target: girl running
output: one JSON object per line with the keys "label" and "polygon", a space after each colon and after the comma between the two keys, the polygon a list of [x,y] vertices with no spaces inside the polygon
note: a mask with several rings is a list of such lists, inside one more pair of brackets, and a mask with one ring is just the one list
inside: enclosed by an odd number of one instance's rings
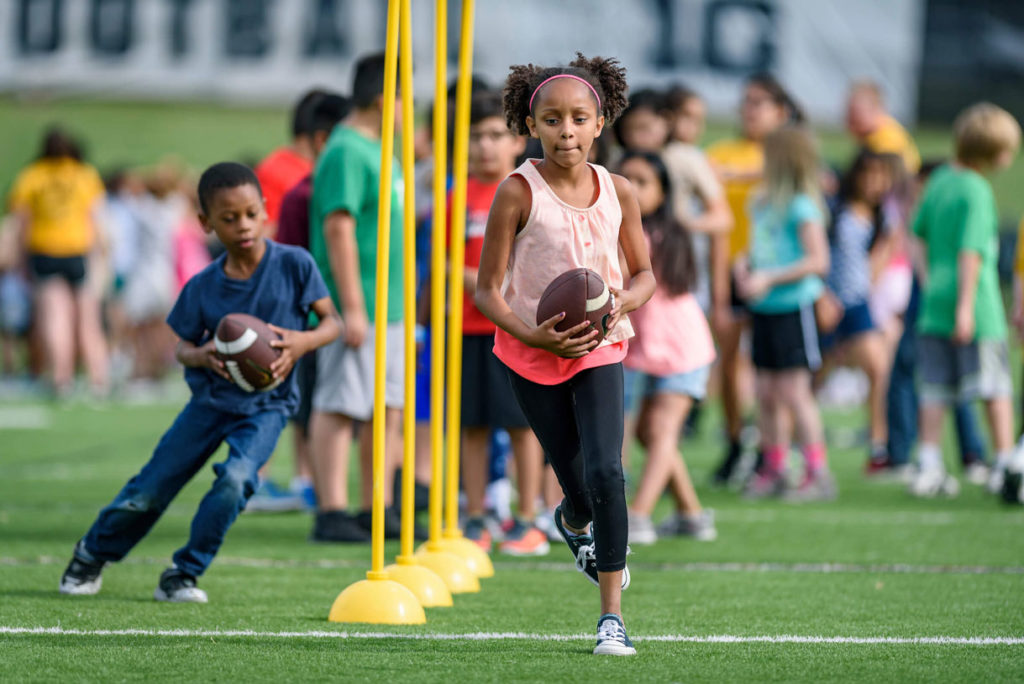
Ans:
{"label": "girl running", "polygon": [[[635,427],[636,438],[647,451],[646,463],[629,514],[629,541],[638,544],[653,544],[659,536],[684,535],[707,541],[717,536],[711,511],[703,511],[678,448],[679,436],[694,402],[703,399],[715,351],[706,318],[694,293],[697,276],[694,251],[689,230],[673,218],[669,174],[659,155],[648,152],[626,152],[619,169],[636,189],[645,237],[649,245],[658,286],[650,302],[631,317],[636,332],[625,361],[625,392],[627,412],[632,413],[640,405]],[[659,497],[670,483],[677,509],[655,530],[650,516]],[[626,435],[632,437],[631,421],[627,420]]]}
{"label": "girl running", "polygon": [[[829,255],[818,182],[819,165],[815,144],[809,133],[800,127],[784,127],[765,138],[765,175],[763,189],[752,205],[753,228],[749,264],[741,260],[736,267],[736,288],[752,312],[752,344],[764,457],[764,463],[745,491],[749,497],[785,496],[794,500],[830,499],[836,496],[835,486],[828,471],[821,418],[811,385],[811,375],[821,364],[813,306],[823,289],[822,278],[829,270]],[[806,473],[798,488],[789,492],[785,472],[793,423],[806,460]]]}
{"label": "girl running", "polygon": [[[630,582],[626,568],[627,512],[620,456],[623,437],[623,362],[633,330],[626,315],[651,298],[655,283],[642,231],[637,196],[627,180],[587,161],[592,143],[626,106],[625,71],[615,59],[577,57],[568,67],[513,66],[504,91],[505,114],[511,130],[540,139],[544,159],[528,159],[498,188],[487,223],[475,297],[476,306],[497,325],[494,353],[506,366],[518,401],[550,460],[563,490],[563,503],[556,509],[555,523],[581,570],[600,588],[601,608],[594,654],[634,655],[621,616],[621,592]],[[555,329],[564,312],[536,326],[536,306],[546,286],[561,273],[576,267],[588,267],[603,277],[615,299],[605,338],[599,345],[586,322],[559,333]],[[631,280],[625,289],[618,254],[621,247]]]}

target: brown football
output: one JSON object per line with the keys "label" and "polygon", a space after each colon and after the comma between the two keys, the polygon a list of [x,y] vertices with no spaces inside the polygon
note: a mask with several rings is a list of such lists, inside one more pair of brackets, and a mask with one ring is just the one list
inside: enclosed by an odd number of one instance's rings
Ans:
{"label": "brown football", "polygon": [[[608,332],[606,326],[609,315],[614,303],[613,298],[604,280],[595,272],[586,268],[577,268],[565,272],[554,279],[547,287],[539,300],[536,318],[538,325],[563,311],[567,314],[554,328],[561,333],[586,320],[592,322],[598,333],[596,338],[599,344]],[[581,334],[589,334],[589,328]]]}
{"label": "brown football", "polygon": [[269,345],[272,340],[279,340],[280,336],[269,328],[265,322],[251,315],[242,313],[232,313],[224,316],[218,323],[214,341],[218,356],[224,363],[227,371],[234,383],[247,392],[263,392],[272,390],[279,385],[283,378],[275,380],[271,375],[270,364],[280,356],[280,350]]}

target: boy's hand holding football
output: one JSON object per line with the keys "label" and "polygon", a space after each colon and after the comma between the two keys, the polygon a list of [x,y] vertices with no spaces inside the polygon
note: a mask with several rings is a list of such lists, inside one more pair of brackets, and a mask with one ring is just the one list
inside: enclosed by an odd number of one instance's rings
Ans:
{"label": "boy's hand holding football", "polygon": [[177,358],[185,367],[198,367],[207,368],[227,380],[232,381],[226,369],[224,363],[218,356],[213,338],[206,343],[198,347],[188,342],[180,341],[177,352]]}
{"label": "boy's hand holding football", "polygon": [[280,336],[281,340],[272,340],[269,345],[281,351],[280,355],[270,366],[274,379],[286,377],[290,372],[299,358],[309,351],[315,348],[310,338],[309,331],[300,331],[282,328],[273,324],[268,324],[269,328]]}

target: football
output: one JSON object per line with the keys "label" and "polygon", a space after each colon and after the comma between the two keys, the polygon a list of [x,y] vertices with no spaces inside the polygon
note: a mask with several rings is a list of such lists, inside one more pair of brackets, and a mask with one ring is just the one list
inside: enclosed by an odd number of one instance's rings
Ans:
{"label": "football", "polygon": [[[614,298],[601,276],[588,268],[577,268],[565,272],[554,279],[547,287],[539,300],[536,317],[538,325],[563,311],[567,314],[554,328],[561,333],[586,320],[591,321],[598,332],[596,339],[599,344],[607,333],[607,322],[614,303]],[[582,335],[591,333],[588,328]]]}
{"label": "football", "polygon": [[279,385],[283,378],[274,379],[270,370],[270,364],[280,356],[280,350],[271,346],[271,341],[280,339],[280,336],[273,332],[265,322],[251,315],[242,313],[226,314],[219,322],[215,332],[214,342],[218,357],[224,362],[226,370],[236,385],[248,392],[264,392],[272,390]]}

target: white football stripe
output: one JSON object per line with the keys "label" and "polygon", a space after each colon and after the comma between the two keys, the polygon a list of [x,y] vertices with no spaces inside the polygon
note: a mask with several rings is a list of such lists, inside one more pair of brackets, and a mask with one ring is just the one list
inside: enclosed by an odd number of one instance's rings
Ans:
{"label": "white football stripe", "polygon": [[[320,630],[300,631],[211,630],[130,628],[122,629],[82,629],[59,627],[34,627],[0,626],[0,634],[23,635],[110,636],[193,637],[205,638],[212,637],[371,639],[384,639],[430,641],[494,641],[517,640],[567,642],[574,641],[593,641],[592,634],[566,634],[507,632],[433,633],[357,632]],[[783,644],[829,644],[886,645],[895,644],[918,645],[953,645],[980,646],[1003,645],[1017,646],[1024,645],[1024,637],[940,636],[902,637],[874,636],[766,635],[713,635],[656,634],[632,636],[633,641],[735,644],[760,643]]]}
{"label": "white football stripe", "polygon": [[247,392],[251,392],[255,391],[255,387],[247,381],[241,372],[237,362],[232,360],[227,360],[225,363],[226,368],[234,383]]}
{"label": "white football stripe", "polygon": [[256,331],[251,328],[247,328],[245,332],[238,338],[232,341],[225,341],[215,337],[215,347],[218,352],[222,354],[231,355],[239,353],[249,349],[258,338]]}
{"label": "white football stripe", "polygon": [[605,283],[602,292],[596,297],[587,299],[586,304],[586,311],[589,313],[598,310],[603,307],[608,300],[610,295],[609,289]]}

